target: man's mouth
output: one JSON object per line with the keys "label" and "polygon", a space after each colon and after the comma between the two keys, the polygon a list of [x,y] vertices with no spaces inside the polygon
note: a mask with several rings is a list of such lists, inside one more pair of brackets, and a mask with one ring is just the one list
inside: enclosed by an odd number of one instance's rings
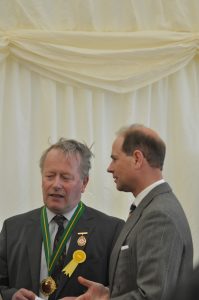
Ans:
{"label": "man's mouth", "polygon": [[48,195],[53,198],[61,198],[59,199],[64,198],[64,196],[60,194],[57,194],[53,193]]}
{"label": "man's mouth", "polygon": [[117,177],[113,177],[115,184],[117,180]]}

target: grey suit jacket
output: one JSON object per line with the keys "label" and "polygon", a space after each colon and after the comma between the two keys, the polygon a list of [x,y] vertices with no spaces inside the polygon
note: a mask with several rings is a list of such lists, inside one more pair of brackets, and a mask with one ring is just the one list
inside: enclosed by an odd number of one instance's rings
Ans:
{"label": "grey suit jacket", "polygon": [[[0,289],[3,300],[10,300],[12,296],[18,289],[23,288],[29,289],[38,295],[39,291],[40,268],[42,237],[40,223],[40,218],[41,208],[36,210],[7,219],[4,223],[2,231],[0,235]],[[108,284],[108,269],[110,254],[116,239],[124,223],[121,219],[108,216],[92,208],[86,207],[85,211],[73,230],[69,247],[65,263],[66,265],[72,258],[73,252],[81,247],[77,244],[78,236],[78,232],[88,232],[87,238],[87,242],[84,248],[87,256],[86,261],[78,266],[70,278],[63,273],[61,276],[60,284],[57,290],[55,299],[67,296],[77,296],[81,294],[85,291],[84,287],[78,283],[77,277],[81,275],[92,280],[100,282],[106,285]]]}
{"label": "grey suit jacket", "polygon": [[168,300],[198,300],[199,298],[199,264],[194,270],[192,274],[186,277],[186,280],[179,286],[177,288],[172,296],[167,299]]}
{"label": "grey suit jacket", "polygon": [[110,262],[109,276],[111,297],[118,300],[126,299],[137,300],[145,299],[156,300],[160,300],[165,299],[179,281],[183,280],[189,271],[191,271],[193,266],[193,251],[192,240],[189,226],[184,211],[167,183],[163,183],[152,190],[141,202],[127,221],[120,234],[112,252]]}

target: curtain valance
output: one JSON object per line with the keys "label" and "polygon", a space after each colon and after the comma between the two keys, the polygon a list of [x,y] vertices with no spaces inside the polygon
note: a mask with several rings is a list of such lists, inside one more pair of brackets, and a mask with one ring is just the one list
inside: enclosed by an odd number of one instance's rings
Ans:
{"label": "curtain valance", "polygon": [[84,85],[91,87],[96,87],[115,92],[124,93],[132,91],[145,86],[173,73],[186,65],[197,53],[199,42],[199,35],[195,33],[180,32],[158,31],[124,32],[119,33],[113,32],[84,32],[71,31],[71,32],[35,30],[19,30],[15,31],[0,32],[0,62],[3,62],[8,56],[15,59],[37,73],[60,82]]}

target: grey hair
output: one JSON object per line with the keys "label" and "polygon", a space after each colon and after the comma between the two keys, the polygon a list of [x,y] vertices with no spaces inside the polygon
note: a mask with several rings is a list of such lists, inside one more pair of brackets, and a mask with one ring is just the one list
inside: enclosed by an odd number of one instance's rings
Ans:
{"label": "grey hair", "polygon": [[39,165],[42,173],[46,157],[50,150],[55,149],[61,150],[64,154],[69,155],[69,154],[76,155],[80,154],[79,155],[81,159],[80,164],[80,173],[82,178],[88,177],[89,175],[89,171],[91,168],[91,159],[93,156],[93,154],[90,149],[87,145],[77,141],[73,139],[66,139],[62,137],[54,144],[53,144],[48,148],[44,151],[40,159]]}

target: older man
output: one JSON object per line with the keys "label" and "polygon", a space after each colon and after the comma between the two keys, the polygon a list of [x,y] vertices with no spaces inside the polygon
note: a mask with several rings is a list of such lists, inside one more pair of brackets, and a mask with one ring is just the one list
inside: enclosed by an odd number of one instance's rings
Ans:
{"label": "older man", "polygon": [[77,276],[82,275],[92,280],[98,281],[104,284],[108,284],[108,268],[111,250],[124,222],[119,219],[111,217],[85,205],[81,201],[81,194],[85,191],[89,178],[90,161],[92,154],[87,146],[74,140],[66,140],[62,138],[55,144],[49,147],[43,154],[40,161],[42,180],[42,186],[44,207],[7,219],[4,223],[0,238],[0,290],[3,300],[35,300],[36,295],[49,300],[59,299],[65,296],[79,296],[86,290],[83,286],[78,283]]}

